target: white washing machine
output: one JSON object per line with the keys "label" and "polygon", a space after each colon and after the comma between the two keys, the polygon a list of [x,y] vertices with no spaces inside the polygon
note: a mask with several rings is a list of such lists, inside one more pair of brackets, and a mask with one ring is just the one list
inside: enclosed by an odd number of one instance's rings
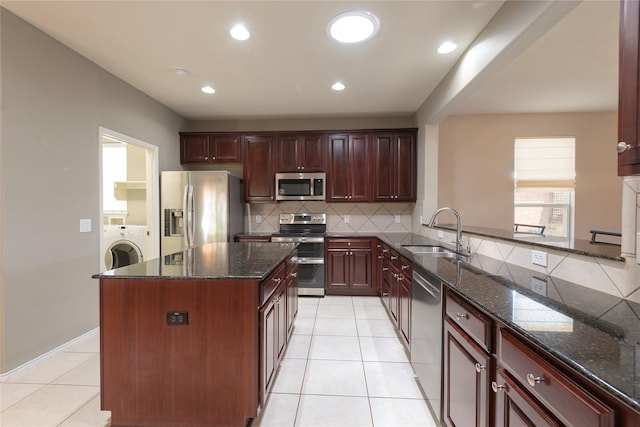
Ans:
{"label": "white washing machine", "polygon": [[147,230],[147,226],[131,225],[104,225],[104,234],[103,243],[105,250],[104,261],[105,259],[105,269],[108,270],[117,268],[141,262],[145,259],[145,255],[144,251],[146,247]]}

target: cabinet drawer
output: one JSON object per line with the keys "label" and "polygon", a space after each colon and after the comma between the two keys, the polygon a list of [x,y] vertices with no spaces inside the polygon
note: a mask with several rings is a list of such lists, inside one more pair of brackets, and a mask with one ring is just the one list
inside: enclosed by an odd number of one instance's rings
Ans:
{"label": "cabinet drawer", "polygon": [[410,279],[411,279],[412,273],[412,263],[406,259],[402,257],[400,259],[400,272],[406,277]]}
{"label": "cabinet drawer", "polygon": [[371,249],[371,239],[327,239],[327,249]]}
{"label": "cabinet drawer", "polygon": [[492,334],[492,322],[489,317],[469,304],[450,292],[447,292],[445,305],[446,315],[450,318],[482,347],[488,352],[492,352],[491,338]]}
{"label": "cabinet drawer", "polygon": [[504,329],[500,329],[498,348],[499,362],[528,392],[541,402],[544,406],[564,423],[568,425],[586,427],[598,427],[613,426],[615,417],[613,410],[591,395],[554,367],[535,353],[534,351]]}
{"label": "cabinet drawer", "polygon": [[269,298],[284,279],[286,270],[285,263],[281,263],[271,275],[261,283],[260,290],[261,299],[260,304],[261,306],[265,304]]}

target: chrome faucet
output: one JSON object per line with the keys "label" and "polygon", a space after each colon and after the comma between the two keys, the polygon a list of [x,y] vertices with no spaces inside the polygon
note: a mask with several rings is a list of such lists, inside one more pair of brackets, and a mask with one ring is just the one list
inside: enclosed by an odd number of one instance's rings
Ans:
{"label": "chrome faucet", "polygon": [[450,211],[455,215],[456,219],[456,241],[453,243],[456,243],[456,252],[467,255],[471,255],[471,250],[470,246],[464,247],[464,243],[462,239],[462,231],[461,218],[459,213],[455,209],[448,207],[443,207],[436,210],[432,216],[427,226],[431,228],[435,225],[436,218],[441,212],[446,211]]}

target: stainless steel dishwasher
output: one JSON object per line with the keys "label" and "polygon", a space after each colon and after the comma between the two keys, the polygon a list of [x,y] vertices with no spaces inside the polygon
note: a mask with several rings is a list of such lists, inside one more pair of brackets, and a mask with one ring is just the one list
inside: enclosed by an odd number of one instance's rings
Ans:
{"label": "stainless steel dishwasher", "polygon": [[411,363],[426,397],[438,421],[442,422],[442,369],[443,323],[442,300],[442,282],[432,275],[425,272],[418,272],[414,267],[412,278],[411,350]]}

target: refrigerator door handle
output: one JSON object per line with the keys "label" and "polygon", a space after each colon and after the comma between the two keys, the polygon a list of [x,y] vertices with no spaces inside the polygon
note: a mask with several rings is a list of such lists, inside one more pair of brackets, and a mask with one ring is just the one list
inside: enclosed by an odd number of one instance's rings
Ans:
{"label": "refrigerator door handle", "polygon": [[192,248],[194,244],[195,225],[194,216],[195,212],[195,208],[193,194],[193,185],[189,185],[187,195],[188,220],[188,247]]}
{"label": "refrigerator door handle", "polygon": [[183,198],[182,204],[184,227],[184,234],[183,232],[184,240],[184,244],[185,248],[189,248],[189,239],[190,219],[190,215],[188,209],[188,195],[189,185],[185,185],[183,191]]}

